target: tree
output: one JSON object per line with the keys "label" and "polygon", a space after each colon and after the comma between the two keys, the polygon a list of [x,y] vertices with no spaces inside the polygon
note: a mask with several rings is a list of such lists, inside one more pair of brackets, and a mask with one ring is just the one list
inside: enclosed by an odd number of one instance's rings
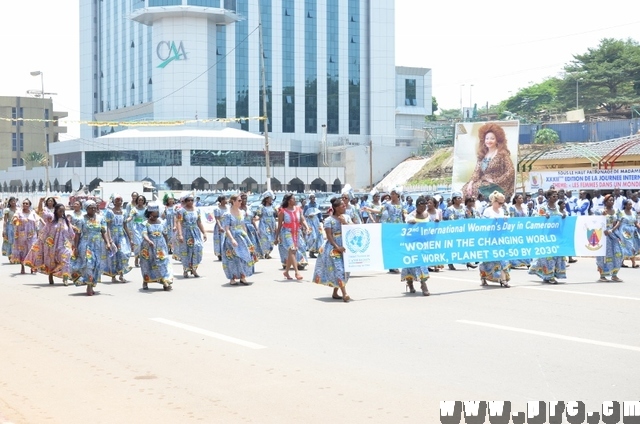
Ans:
{"label": "tree", "polygon": [[557,101],[557,97],[560,80],[557,78],[550,78],[542,82],[519,90],[516,94],[505,101],[500,105],[503,112],[507,111],[511,114],[524,118],[530,122],[539,122],[543,116],[562,107],[562,104]]}
{"label": "tree", "polygon": [[534,140],[534,144],[553,145],[559,141],[559,137],[558,133],[554,130],[549,128],[545,128],[536,132],[535,138]]}
{"label": "tree", "polygon": [[47,158],[45,154],[40,152],[37,152],[33,151],[35,152],[30,152],[25,155],[23,159],[25,163],[43,166],[47,164]]}
{"label": "tree", "polygon": [[425,119],[427,121],[435,121],[437,117],[436,116],[435,114],[438,109],[438,104],[435,96],[432,96],[432,111],[431,115],[427,115]]}
{"label": "tree", "polygon": [[626,106],[629,106],[640,101],[640,44],[632,39],[620,40],[605,38],[600,43],[598,47],[589,49],[586,53],[573,56],[574,60],[563,68],[567,74],[565,78],[564,91],[573,90],[575,100],[576,89],[580,89],[581,97],[585,99],[583,103],[588,108],[604,107],[608,112],[615,112]]}
{"label": "tree", "polygon": [[461,115],[461,111],[458,107],[453,109],[442,109],[439,111],[438,120],[454,121],[459,120],[460,120]]}

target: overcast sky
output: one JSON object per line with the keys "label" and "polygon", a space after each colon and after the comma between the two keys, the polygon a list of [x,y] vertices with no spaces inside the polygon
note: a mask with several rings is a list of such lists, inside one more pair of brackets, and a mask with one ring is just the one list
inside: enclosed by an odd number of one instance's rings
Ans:
{"label": "overcast sky", "polygon": [[[497,0],[473,1],[464,0],[452,1],[396,0],[396,65],[431,68],[433,75],[433,93],[441,108],[456,108],[474,103],[483,106],[488,102],[494,104],[532,83],[540,82],[547,77],[557,75],[574,54],[580,54],[597,45],[605,37],[640,40],[640,2],[636,0],[622,0],[611,3],[593,3],[571,0],[539,0],[535,2],[520,2]],[[69,111],[69,119],[79,119],[78,0],[16,0],[0,2],[0,37],[2,48],[0,95],[25,95],[28,89],[40,89],[40,78],[30,76],[30,71],[44,71],[45,92],[55,92],[54,103],[56,110]],[[78,126],[69,125],[69,133],[60,138],[65,140],[79,135]]]}

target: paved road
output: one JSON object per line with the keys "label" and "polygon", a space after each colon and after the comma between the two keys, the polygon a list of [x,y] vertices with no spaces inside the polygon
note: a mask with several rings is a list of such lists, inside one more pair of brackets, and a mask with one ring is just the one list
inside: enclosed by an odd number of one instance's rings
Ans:
{"label": "paved road", "polygon": [[374,273],[353,276],[347,287],[354,301],[347,304],[331,299],[331,289],[310,283],[311,269],[302,283],[283,280],[277,260],[260,261],[248,287],[229,286],[209,244],[199,279],[182,279],[180,265],[175,264],[175,291],[163,292],[159,285],[143,292],[138,268],[127,276],[134,281],[124,284],[101,283],[95,297],[86,297],[82,288],[47,285],[46,276],[19,275],[19,268],[3,258],[0,269],[0,421],[16,423],[361,423],[438,423],[439,400],[511,400],[514,411],[524,411],[528,400],[582,400],[589,410],[598,410],[604,400],[637,400],[640,351],[640,269],[624,269],[620,275],[626,283],[598,283],[594,260],[583,258],[569,268],[567,284],[544,285],[523,270],[512,270],[512,288],[480,287],[477,270],[446,271],[433,275],[429,282],[432,297],[407,294],[397,275]]}

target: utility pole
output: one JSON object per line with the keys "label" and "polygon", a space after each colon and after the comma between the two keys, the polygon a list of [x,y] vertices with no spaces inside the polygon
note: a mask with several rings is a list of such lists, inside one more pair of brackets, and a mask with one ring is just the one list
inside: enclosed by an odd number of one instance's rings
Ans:
{"label": "utility pole", "polygon": [[267,99],[266,82],[265,60],[263,38],[263,28],[260,5],[260,0],[258,0],[259,33],[260,55],[262,92],[263,114],[263,124],[265,143],[265,159],[266,181],[266,186],[267,190],[271,190],[271,179],[270,156],[269,148],[268,125]]}
{"label": "utility pole", "polygon": [[370,171],[369,169],[370,176],[369,174],[370,183],[369,185],[372,190],[373,188],[373,152],[372,154],[373,147],[372,140],[370,140],[369,147],[369,153]]}

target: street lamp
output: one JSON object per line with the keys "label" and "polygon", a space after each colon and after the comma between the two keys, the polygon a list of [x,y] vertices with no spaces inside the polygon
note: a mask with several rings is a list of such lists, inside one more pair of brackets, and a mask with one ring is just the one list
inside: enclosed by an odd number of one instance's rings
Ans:
{"label": "street lamp", "polygon": [[583,78],[576,78],[576,110],[579,109],[579,81],[583,80]]}
{"label": "street lamp", "polygon": [[463,88],[465,85],[466,84],[461,84],[460,87],[460,104],[461,116],[462,120],[464,120],[464,116],[463,99]]}
{"label": "street lamp", "polygon": [[474,108],[473,107],[472,98],[472,90],[474,86],[472,83],[470,86],[469,93],[469,98],[470,100],[469,105],[470,109]]}
{"label": "street lamp", "polygon": [[29,73],[33,76],[41,76],[41,93],[40,93],[42,101],[43,117],[44,140],[43,140],[45,148],[45,159],[44,163],[45,167],[45,197],[49,196],[50,183],[49,182],[49,147],[47,137],[47,130],[46,109],[45,96],[43,75],[43,71],[33,71]]}

